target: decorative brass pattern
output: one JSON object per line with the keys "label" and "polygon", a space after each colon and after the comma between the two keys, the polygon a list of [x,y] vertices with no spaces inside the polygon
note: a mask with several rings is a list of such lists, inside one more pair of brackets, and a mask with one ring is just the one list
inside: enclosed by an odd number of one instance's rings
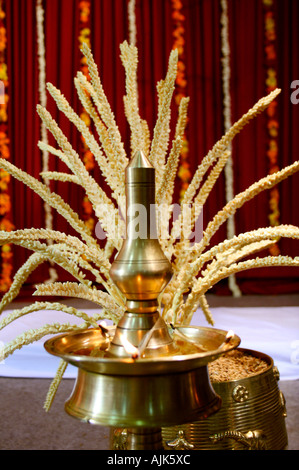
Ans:
{"label": "decorative brass pattern", "polygon": [[239,403],[241,403],[245,401],[249,398],[249,392],[247,388],[243,385],[238,385],[233,389],[232,394],[232,396],[235,401]]}
{"label": "decorative brass pattern", "polygon": [[287,417],[286,402],[284,395],[282,391],[279,391],[279,397],[282,410],[282,414],[285,419]]}
{"label": "decorative brass pattern", "polygon": [[167,442],[167,447],[169,447],[175,450],[192,450],[194,449],[194,445],[190,444],[186,438],[184,431],[181,429],[180,429],[177,434],[177,437],[172,441]]}
{"label": "decorative brass pattern", "polygon": [[273,370],[273,374],[277,381],[281,380],[280,379],[280,373],[276,365],[275,367],[274,365]]}
{"label": "decorative brass pattern", "polygon": [[[188,438],[188,442],[194,446],[194,450],[244,450],[249,449],[241,441],[227,437],[214,442],[209,438],[229,431],[246,435],[249,430],[262,430],[267,439],[265,444],[268,450],[282,450],[287,448],[288,439],[285,420],[286,414],[286,403],[283,395],[279,390],[277,378],[279,374],[270,356],[260,352],[239,348],[239,350],[263,360],[269,365],[262,373],[257,373],[249,377],[237,380],[218,382],[212,381],[213,388],[222,399],[222,406],[218,412],[204,420],[200,420],[179,426],[162,428],[162,436],[165,443],[172,441],[177,437],[178,430],[182,429]],[[245,397],[239,391],[244,389],[248,391],[248,398],[244,401],[236,401],[232,396],[234,390],[238,399]],[[250,436],[245,436],[248,445]],[[251,440],[251,446],[258,445]],[[265,445],[260,441],[259,445]]]}
{"label": "decorative brass pattern", "polygon": [[116,428],[112,430],[111,438],[112,442],[111,441],[112,449],[117,450],[126,450],[127,448],[126,442],[127,440],[127,430],[122,428]]}
{"label": "decorative brass pattern", "polygon": [[237,431],[230,430],[223,432],[210,436],[210,440],[214,443],[218,442],[225,439],[232,439],[240,443],[249,450],[267,450],[266,437],[263,431],[259,430],[251,431],[246,432],[248,433],[244,433]]}

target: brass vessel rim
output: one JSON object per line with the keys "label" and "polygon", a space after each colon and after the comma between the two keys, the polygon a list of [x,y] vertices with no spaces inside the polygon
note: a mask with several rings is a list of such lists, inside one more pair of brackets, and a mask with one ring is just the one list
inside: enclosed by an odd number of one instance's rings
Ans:
{"label": "brass vessel rim", "polygon": [[[148,375],[185,372],[203,366],[207,366],[209,362],[213,361],[221,355],[238,347],[241,341],[237,335],[233,336],[228,344],[223,348],[219,347],[206,351],[189,354],[182,354],[167,356],[147,357],[143,357],[135,359],[130,357],[93,357],[82,354],[76,354],[66,351],[67,340],[74,337],[85,337],[86,342],[88,337],[102,330],[94,328],[84,329],[86,330],[64,333],[56,336],[46,341],[44,345],[47,352],[55,356],[57,356],[74,365],[90,372],[112,375]],[[218,335],[220,345],[226,337],[227,331],[206,327],[179,327],[185,334],[187,330],[193,330],[207,333],[215,337]],[[107,327],[113,335],[115,327]]]}

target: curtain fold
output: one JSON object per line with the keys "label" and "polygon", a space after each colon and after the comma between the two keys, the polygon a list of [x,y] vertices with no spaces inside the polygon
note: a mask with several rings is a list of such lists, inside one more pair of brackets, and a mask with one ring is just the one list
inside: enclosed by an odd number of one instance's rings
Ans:
{"label": "curtain fold", "polygon": [[[38,101],[38,78],[37,57],[36,36],[35,1],[31,0],[27,2],[5,2],[7,26],[7,60],[8,68],[11,78],[11,83],[8,109],[11,163],[33,175],[37,176],[41,170],[41,159],[37,144],[39,136],[39,123],[36,117],[35,107]],[[12,216],[15,229],[29,228],[43,222],[43,202],[35,194],[16,179],[12,178],[11,182],[12,200]],[[30,253],[22,248],[14,247],[14,269],[17,270],[20,265],[24,263]]]}
{"label": "curtain fold", "polygon": [[[192,174],[202,159],[223,134],[223,98],[221,78],[220,0],[181,0],[184,22],[186,95],[190,97],[189,117],[187,131],[190,167]],[[37,178],[42,168],[42,157],[37,145],[40,135],[40,121],[36,111],[38,100],[38,75],[35,0],[6,0],[8,68],[10,79],[9,123],[11,162]],[[231,65],[232,122],[236,121],[265,94],[264,12],[262,0],[228,0]],[[147,120],[152,134],[157,115],[156,83],[165,77],[169,54],[173,46],[172,0],[136,0],[137,45],[139,52],[139,102],[141,117]],[[125,92],[124,71],[121,63],[119,46],[128,36],[127,0],[91,0],[91,45],[105,91],[115,115],[128,153],[130,138],[123,108],[123,96]],[[278,98],[279,120],[279,151],[278,162],[280,169],[298,159],[297,131],[299,122],[299,106],[290,103],[291,82],[299,79],[299,31],[297,27],[299,4],[297,0],[274,0],[277,41],[278,85],[283,91]],[[78,113],[81,108],[75,90],[73,79],[80,67],[79,34],[79,0],[44,0],[45,20],[46,78],[62,92]],[[269,172],[267,157],[267,122],[264,113],[250,123],[233,141],[234,189],[235,195]],[[298,268],[273,268],[244,272],[236,277],[244,293],[294,292],[298,290],[299,278]],[[12,179],[11,186],[14,224],[16,228],[44,226],[43,201],[20,182]],[[235,215],[236,233],[269,226],[269,193],[263,193],[245,205]],[[279,185],[280,222],[299,226],[298,195],[299,175],[295,175]],[[222,173],[204,208],[204,225],[225,205],[225,181]],[[47,108],[66,134],[75,148],[80,150],[80,137],[74,127],[58,112],[54,100],[47,94]],[[51,187],[61,194],[78,213],[82,213],[82,191],[68,183],[51,183]],[[279,243],[281,254],[298,255],[298,242],[282,239]],[[72,234],[68,224],[53,212],[53,227]],[[15,247],[15,270],[27,259],[29,252]],[[29,285],[39,282],[42,276],[47,276],[47,265],[31,275]],[[50,156],[49,169],[58,170],[64,168],[55,156]],[[211,242],[216,243],[226,238],[226,227],[224,224]],[[225,282],[216,288],[217,292],[228,293]],[[95,169],[94,174],[104,187],[99,170]],[[55,141],[49,136],[51,145]],[[178,109],[174,106],[174,116]]]}

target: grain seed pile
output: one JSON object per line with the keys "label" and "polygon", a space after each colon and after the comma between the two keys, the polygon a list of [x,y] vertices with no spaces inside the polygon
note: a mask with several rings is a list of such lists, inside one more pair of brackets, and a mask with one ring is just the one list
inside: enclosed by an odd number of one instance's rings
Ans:
{"label": "grain seed pile", "polygon": [[225,354],[209,364],[209,371],[211,382],[222,382],[243,379],[262,372],[266,370],[269,366],[267,362],[246,352],[235,350]]}

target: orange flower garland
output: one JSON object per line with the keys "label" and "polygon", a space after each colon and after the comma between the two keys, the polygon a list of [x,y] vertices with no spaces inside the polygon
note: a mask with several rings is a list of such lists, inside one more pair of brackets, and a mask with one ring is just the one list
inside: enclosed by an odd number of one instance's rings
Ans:
{"label": "orange flower garland", "polygon": [[[173,49],[178,49],[179,58],[178,63],[178,70],[176,82],[175,102],[178,106],[182,98],[186,96],[187,81],[185,75],[184,51],[185,41],[184,36],[185,30],[184,25],[185,17],[182,12],[183,5],[181,0],[172,0],[172,17],[174,25],[174,29],[172,34],[174,39]],[[182,182],[180,194],[181,199],[189,184],[192,174],[190,170],[190,164],[188,164],[189,144],[185,133],[181,153],[181,162],[178,171],[178,176]]]}
{"label": "orange flower garland", "polygon": [[[91,5],[89,0],[83,0],[79,2],[80,18],[80,27],[79,38],[78,36],[80,48],[85,41],[90,48],[90,35],[91,31],[89,23],[90,21],[90,15]],[[83,199],[82,208],[83,206],[83,217],[87,226],[93,231],[95,225],[95,221],[93,217],[93,213],[92,206],[88,198],[85,196]],[[88,148],[83,138],[81,137],[82,144],[83,148],[83,159],[86,169],[90,171],[94,168],[95,164],[94,157]],[[80,61],[81,72],[89,79],[88,69],[85,56],[83,56]],[[90,126],[90,117],[87,112],[83,109],[80,116],[87,126]]]}
{"label": "orange flower garland", "polygon": [[[277,59],[276,48],[276,35],[275,20],[273,8],[273,0],[263,0],[264,12],[265,36],[265,50],[266,72],[266,90],[268,93],[277,88],[277,68],[276,63]],[[279,124],[277,114],[277,101],[273,101],[269,106],[266,112],[267,114],[267,123],[268,141],[267,156],[269,163],[269,173],[271,174],[279,170],[278,163],[278,142]],[[271,226],[279,225],[280,214],[279,205],[280,195],[277,186],[270,191],[269,209],[270,207],[269,220]],[[278,255],[280,252],[278,245],[276,244],[269,249],[271,255]]]}
{"label": "orange flower garland", "polygon": [[[8,101],[8,96],[7,92],[9,83],[8,78],[6,59],[6,48],[7,42],[5,22],[5,12],[3,8],[3,2],[0,1],[0,73],[1,87],[4,92],[4,97],[1,93],[0,110],[0,157],[6,159],[10,158],[8,131],[8,117],[7,113]],[[11,202],[9,191],[10,175],[4,170],[0,169],[0,230],[12,231],[14,227],[10,220]],[[1,247],[1,263],[0,286],[0,292],[6,292],[9,288],[12,282],[13,262],[13,253],[9,244],[6,244]]]}

